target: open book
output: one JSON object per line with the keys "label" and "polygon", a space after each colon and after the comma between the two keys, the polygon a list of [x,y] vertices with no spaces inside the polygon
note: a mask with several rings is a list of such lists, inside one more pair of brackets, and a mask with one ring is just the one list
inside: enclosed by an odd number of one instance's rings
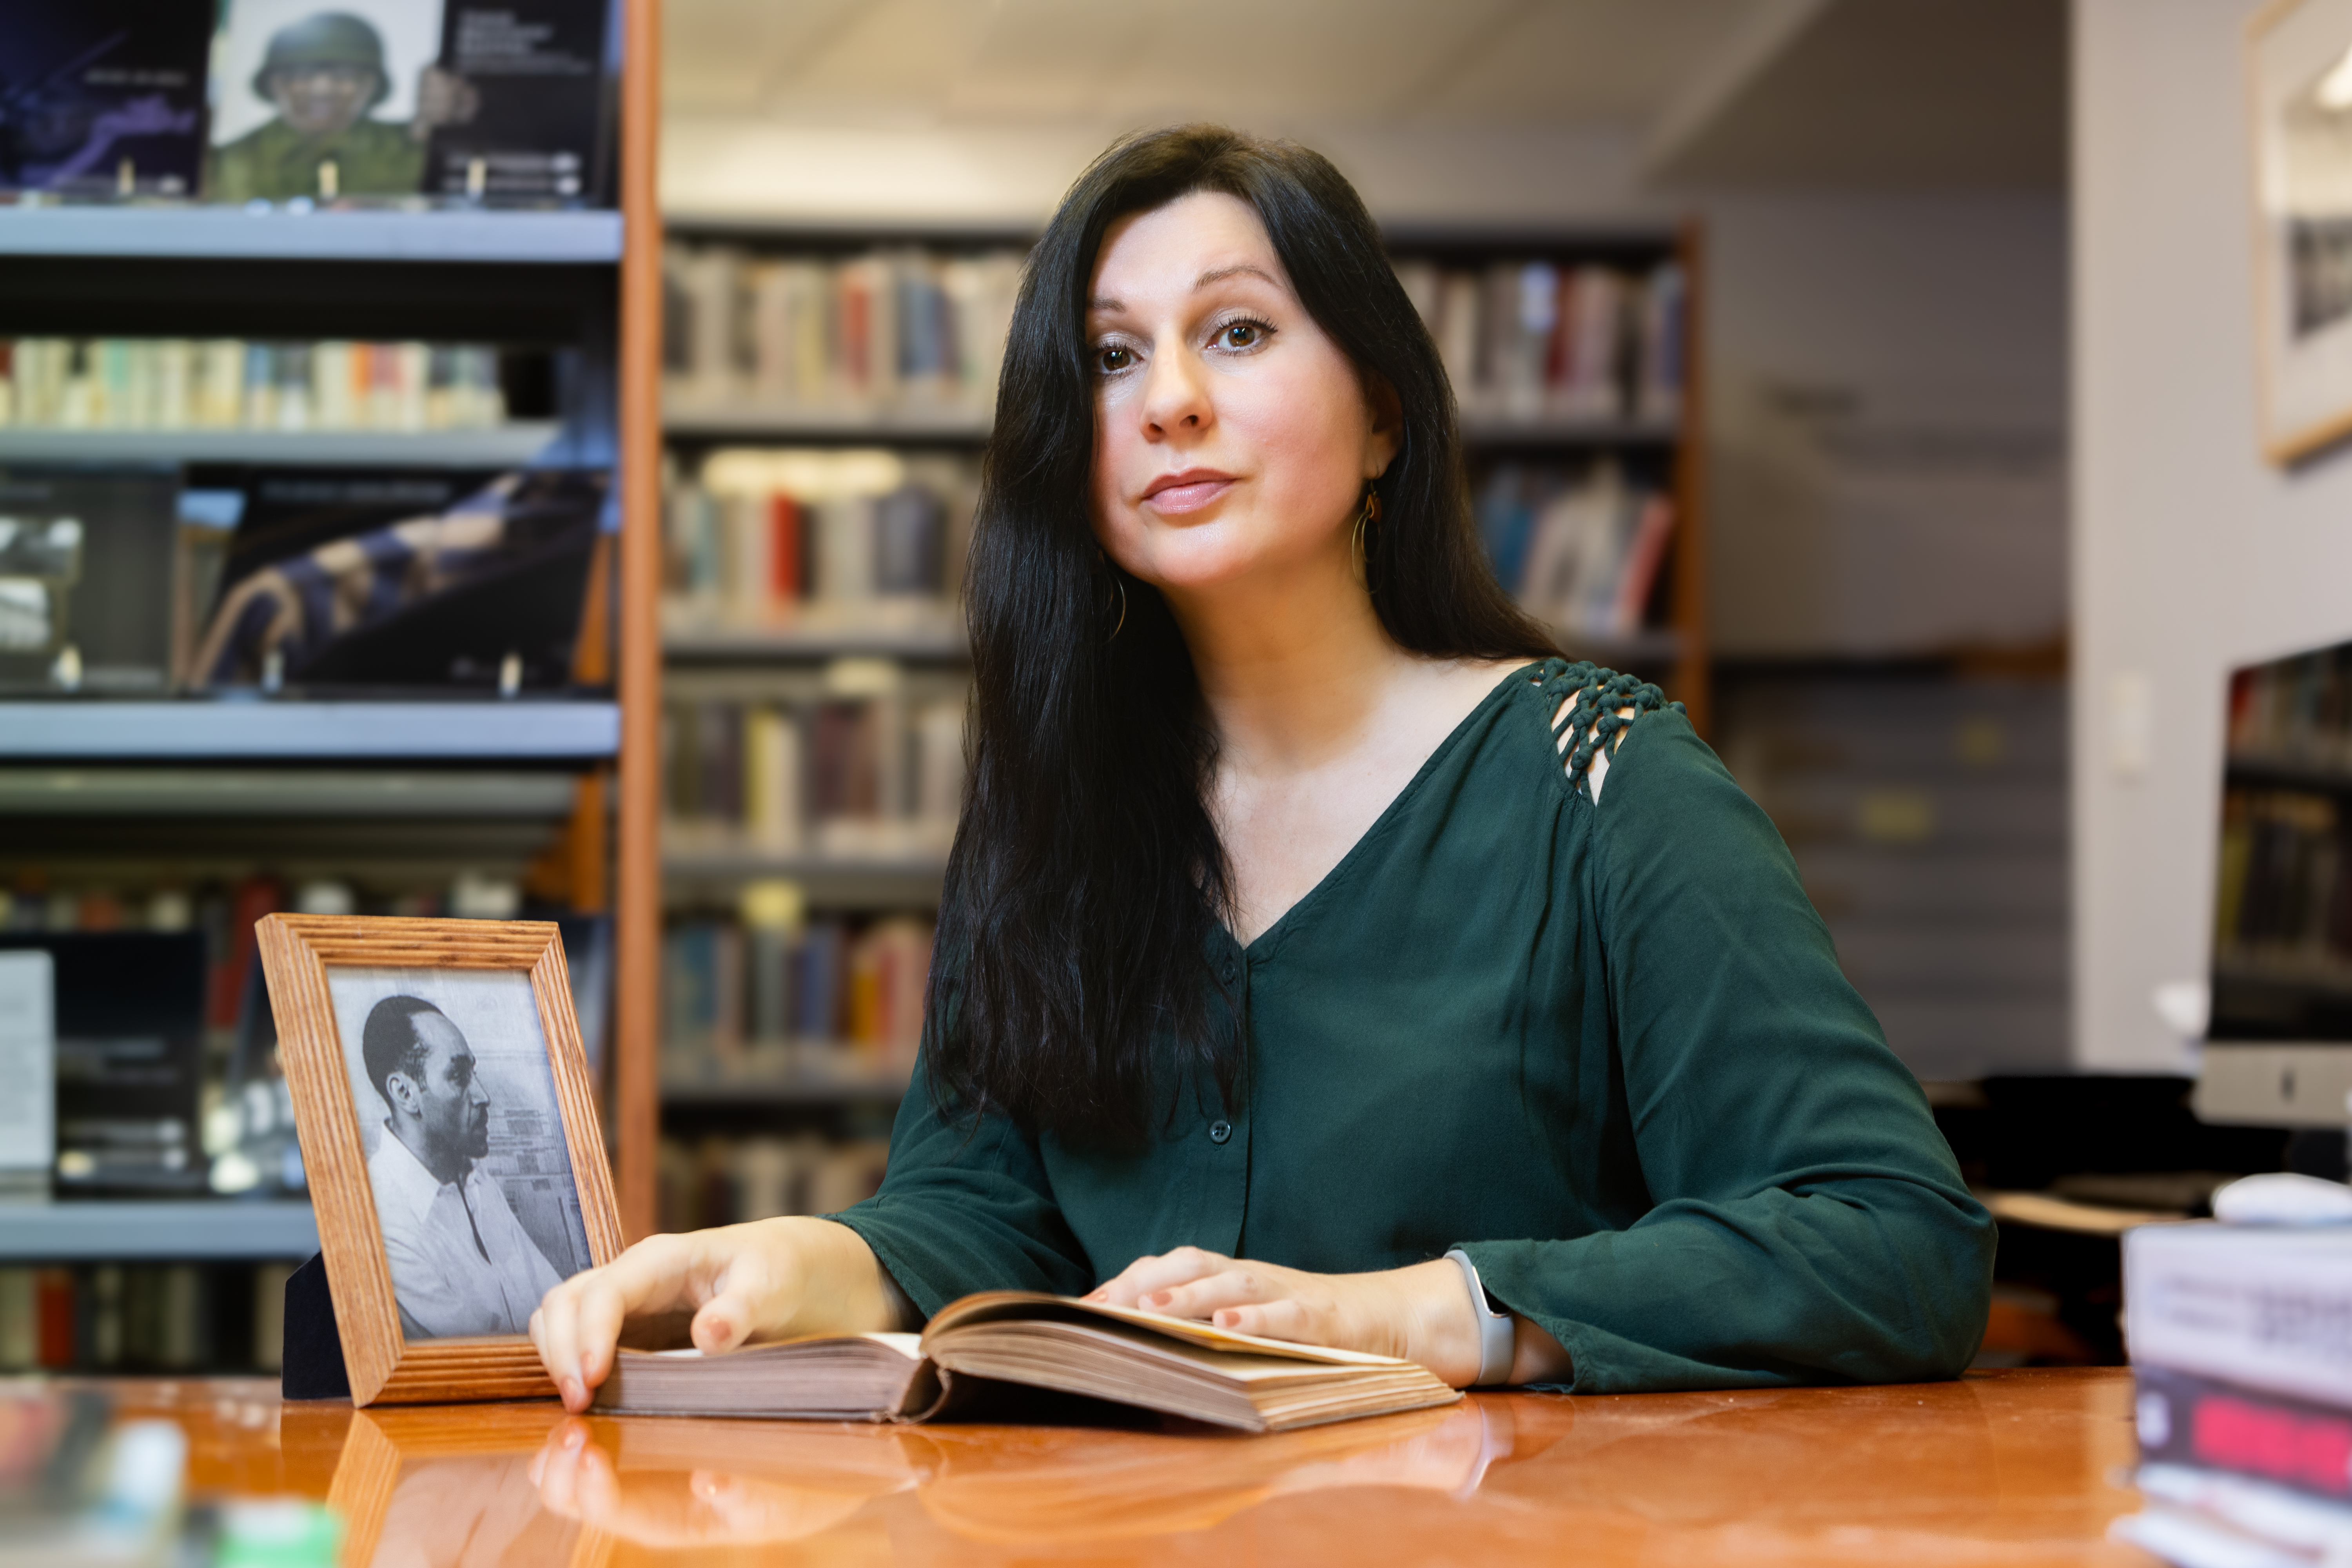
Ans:
{"label": "open book", "polygon": [[616,1413],[920,1421],[946,1405],[959,1377],[1003,1382],[1092,1396],[1254,1432],[1277,1431],[1454,1402],[1460,1394],[1416,1363],[1259,1338],[1166,1315],[1038,1293],[1001,1291],[969,1295],[942,1309],[921,1334],[877,1333],[786,1341],[709,1358],[694,1351],[620,1351],[614,1372],[596,1394],[595,1408]]}

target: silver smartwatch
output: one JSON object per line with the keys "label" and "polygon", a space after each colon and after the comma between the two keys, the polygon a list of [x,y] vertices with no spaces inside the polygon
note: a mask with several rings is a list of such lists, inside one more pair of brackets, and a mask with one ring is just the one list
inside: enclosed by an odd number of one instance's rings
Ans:
{"label": "silver smartwatch", "polygon": [[1480,1345],[1480,1364],[1475,1385],[1495,1385],[1507,1384],[1515,1353],[1515,1320],[1510,1312],[1495,1310],[1486,1292],[1474,1262],[1465,1251],[1456,1247],[1444,1256],[1457,1264],[1463,1272],[1479,1325]]}

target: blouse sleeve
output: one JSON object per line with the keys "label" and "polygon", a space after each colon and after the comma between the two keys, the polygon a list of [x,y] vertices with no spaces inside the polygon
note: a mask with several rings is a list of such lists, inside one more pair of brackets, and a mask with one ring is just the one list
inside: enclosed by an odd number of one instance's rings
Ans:
{"label": "blouse sleeve", "polygon": [[[998,1113],[973,1120],[944,1111],[928,1091],[920,1059],[895,1122],[886,1175],[876,1196],[828,1217],[858,1232],[887,1271],[926,1319],[961,1296],[983,1289],[1025,1289],[1075,1295],[1091,1289],[1097,1281],[1055,1200],[1035,1142]],[[923,1052],[931,1049],[932,1029],[927,1019]]]}
{"label": "blouse sleeve", "polygon": [[1577,1392],[1832,1382],[1898,1382],[1957,1376],[1975,1353],[1989,1310],[1995,1227],[1969,1193],[1914,1078],[1887,1047],[1874,1016],[1840,971],[1832,942],[1776,829],[1675,710],[1659,710],[1627,730],[1601,798],[1578,797],[1569,809],[1592,812],[1591,901],[1605,959],[1614,1049],[1651,1209],[1625,1230],[1572,1238],[1463,1242],[1491,1295],[1550,1332],[1571,1355]]}

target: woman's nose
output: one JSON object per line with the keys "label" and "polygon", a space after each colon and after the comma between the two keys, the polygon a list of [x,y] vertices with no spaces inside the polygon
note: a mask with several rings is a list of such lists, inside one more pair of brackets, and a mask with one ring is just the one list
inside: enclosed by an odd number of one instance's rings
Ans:
{"label": "woman's nose", "polygon": [[1179,348],[1154,353],[1149,371],[1143,411],[1146,425],[1163,437],[1178,431],[1197,433],[1213,421],[1213,406],[1202,368],[1192,355]]}

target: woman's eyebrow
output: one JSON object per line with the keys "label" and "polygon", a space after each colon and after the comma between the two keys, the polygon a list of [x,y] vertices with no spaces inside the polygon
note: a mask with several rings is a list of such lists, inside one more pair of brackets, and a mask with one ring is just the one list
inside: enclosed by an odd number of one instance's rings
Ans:
{"label": "woman's eyebrow", "polygon": [[1221,280],[1238,275],[1254,276],[1278,289],[1282,287],[1280,280],[1261,268],[1250,263],[1239,263],[1204,271],[1197,277],[1192,289],[1197,291]]}
{"label": "woman's eyebrow", "polygon": [[[1253,276],[1277,289],[1284,287],[1279,279],[1260,267],[1248,263],[1239,263],[1206,270],[1197,277],[1192,287],[1197,291],[1226,279],[1240,275]],[[1128,309],[1123,300],[1110,297],[1091,297],[1087,303],[1087,310],[1119,314]]]}

